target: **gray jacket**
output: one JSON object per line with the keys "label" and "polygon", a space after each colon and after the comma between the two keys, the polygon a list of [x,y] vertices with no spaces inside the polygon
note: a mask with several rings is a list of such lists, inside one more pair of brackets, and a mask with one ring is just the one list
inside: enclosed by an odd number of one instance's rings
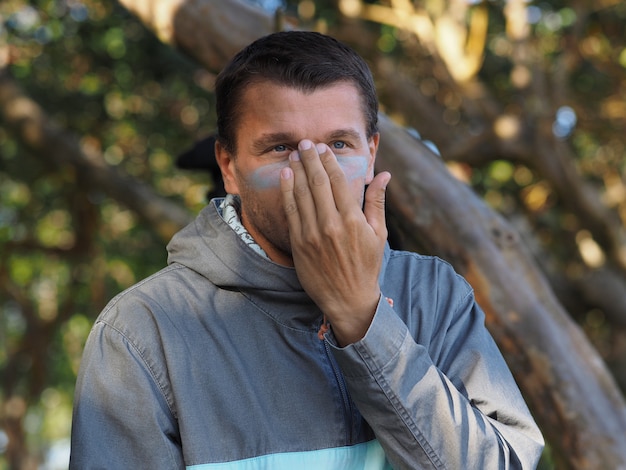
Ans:
{"label": "gray jacket", "polygon": [[384,296],[393,299],[393,307],[382,299],[365,338],[345,348],[338,348],[330,332],[322,342],[317,336],[322,314],[300,286],[295,270],[276,264],[252,251],[221,218],[213,200],[191,224],[178,233],[168,245],[169,266],[115,297],[98,317],[86,345],[76,388],[70,468],[77,469],[288,469],[481,469],[535,468],[544,442],[501,355],[484,326],[484,315],[474,300],[471,288],[448,264],[436,258],[386,249],[379,282]]}

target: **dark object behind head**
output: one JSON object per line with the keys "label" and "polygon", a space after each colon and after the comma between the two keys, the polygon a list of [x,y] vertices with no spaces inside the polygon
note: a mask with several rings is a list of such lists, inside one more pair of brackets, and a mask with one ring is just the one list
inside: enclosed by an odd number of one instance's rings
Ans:
{"label": "dark object behind head", "polygon": [[196,170],[207,171],[211,175],[213,182],[213,189],[207,193],[207,199],[209,200],[214,197],[220,197],[226,194],[220,169],[216,161],[214,146],[215,146],[215,135],[210,135],[194,143],[192,147],[186,150],[176,158],[176,167],[187,170]]}
{"label": "dark object behind head", "polygon": [[378,103],[371,73],[366,63],[355,51],[331,37],[313,32],[288,31],[276,33],[260,38],[239,52],[218,76],[215,86],[218,139],[227,152],[236,155],[236,131],[238,115],[245,103],[241,103],[242,95],[248,85],[265,80],[309,92],[341,82],[350,82],[356,86],[361,96],[368,138],[377,133],[377,121]]}

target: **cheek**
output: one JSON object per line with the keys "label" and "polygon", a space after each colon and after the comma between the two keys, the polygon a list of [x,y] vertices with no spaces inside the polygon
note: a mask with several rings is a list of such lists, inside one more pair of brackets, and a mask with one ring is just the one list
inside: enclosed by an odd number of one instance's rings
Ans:
{"label": "cheek", "polygon": [[338,162],[342,169],[349,183],[356,181],[364,181],[367,175],[368,165],[368,158],[360,156],[350,156],[348,157],[337,157]]}
{"label": "cheek", "polygon": [[266,165],[258,168],[249,175],[248,184],[252,187],[257,190],[275,189],[280,187],[280,173],[282,169],[288,166],[288,160]]}
{"label": "cheek", "polygon": [[[280,187],[280,174],[281,170],[289,165],[288,160],[266,165],[256,169],[249,175],[247,183],[252,188],[259,190],[275,189]],[[344,157],[338,156],[337,160],[345,175],[349,183],[357,181],[364,181],[367,175],[368,165],[368,157],[354,156]]]}

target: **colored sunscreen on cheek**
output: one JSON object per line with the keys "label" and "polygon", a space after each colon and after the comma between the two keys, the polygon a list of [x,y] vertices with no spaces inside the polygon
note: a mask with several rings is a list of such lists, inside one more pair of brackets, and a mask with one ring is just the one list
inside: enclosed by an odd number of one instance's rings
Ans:
{"label": "colored sunscreen on cheek", "polygon": [[337,157],[338,162],[347,178],[348,182],[351,182],[358,179],[365,179],[367,175],[369,157],[361,156],[350,156],[348,157]]}
{"label": "colored sunscreen on cheek", "polygon": [[[271,189],[280,187],[280,174],[281,170],[290,164],[285,160],[260,167],[250,174],[249,180],[249,184],[258,190]],[[346,177],[349,182],[359,179],[363,179],[367,176],[368,164],[368,157],[360,156],[338,156],[336,158]]]}

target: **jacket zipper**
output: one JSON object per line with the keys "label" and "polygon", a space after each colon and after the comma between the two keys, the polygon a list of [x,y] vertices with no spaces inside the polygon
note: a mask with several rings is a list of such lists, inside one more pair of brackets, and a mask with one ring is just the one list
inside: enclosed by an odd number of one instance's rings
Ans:
{"label": "jacket zipper", "polygon": [[339,388],[343,403],[343,407],[346,420],[346,434],[347,444],[351,445],[353,441],[354,413],[352,401],[350,400],[344,378],[331,352],[328,344],[324,340],[324,345],[327,358],[328,359],[334,374],[336,382]]}

